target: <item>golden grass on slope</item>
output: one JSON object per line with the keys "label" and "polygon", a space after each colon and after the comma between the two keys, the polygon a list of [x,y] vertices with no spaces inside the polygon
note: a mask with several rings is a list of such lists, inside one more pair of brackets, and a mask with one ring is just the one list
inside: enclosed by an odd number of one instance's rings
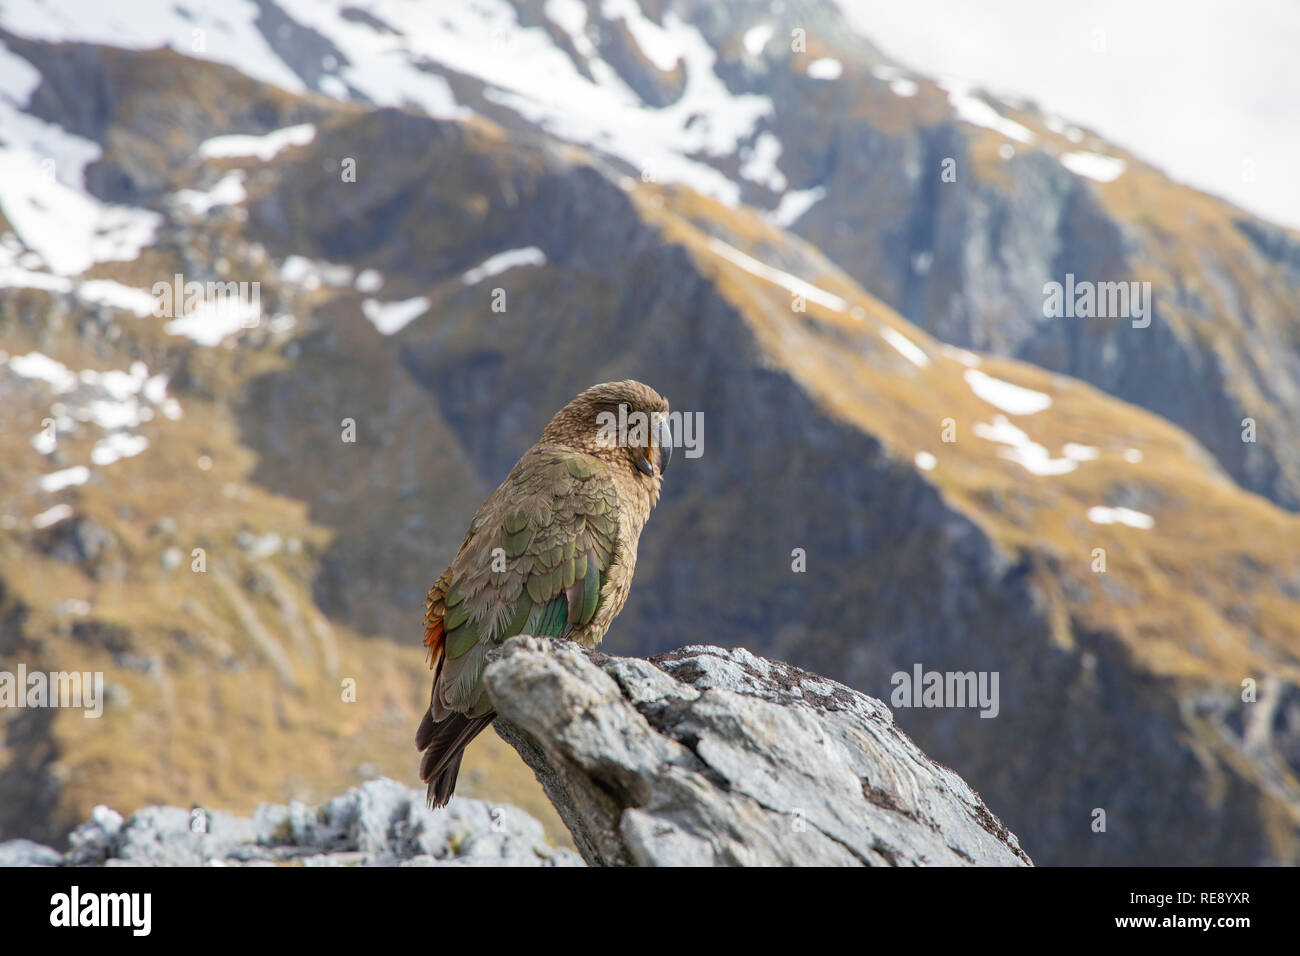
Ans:
{"label": "golden grass on slope", "polygon": [[[1256,250],[1237,222],[1254,218],[1230,202],[1179,183],[1132,154],[1087,132],[1079,143],[1047,128],[1041,115],[1029,110],[1003,110],[1003,114],[1029,128],[1036,135],[1033,145],[1012,144],[1016,152],[1044,152],[1058,160],[1065,152],[1096,152],[1125,161],[1124,172],[1108,184],[1080,178],[1084,187],[1094,192],[1109,215],[1125,226],[1136,250],[1128,256],[1128,281],[1150,282],[1160,322],[1223,368],[1227,393],[1258,425],[1261,436],[1285,436],[1291,430],[1287,400],[1260,383],[1275,384],[1284,397],[1292,375],[1285,362],[1300,344],[1300,311],[1295,307],[1294,283],[1281,264],[1270,262]],[[971,127],[970,150],[976,178],[1005,190],[1014,188],[1002,152],[1008,141],[993,131]],[[1288,484],[1300,481],[1300,461],[1282,439],[1265,437]]]}
{"label": "golden grass on slope", "polygon": [[[941,345],[859,289],[802,242],[782,237],[746,210],[723,210],[687,192],[637,186],[638,207],[668,240],[682,244],[751,326],[760,345],[830,412],[881,439],[902,461],[926,451],[937,460],[933,471],[917,471],[1010,553],[1037,553],[1051,560],[1071,588],[1048,587],[1075,626],[1114,631],[1151,673],[1232,682],[1267,672],[1300,676],[1300,518],[1232,484],[1193,438],[1164,420],[1086,385],[1015,361],[980,356],[978,372],[1050,396],[1052,407],[1029,415],[1009,415],[976,396],[965,378],[968,369],[957,352]],[[993,425],[1000,414],[1058,461],[1068,443],[1095,448],[1097,456],[1062,474],[1038,475],[1004,456],[1011,447],[975,435],[976,425]],[[845,311],[808,301],[806,314],[792,311],[790,292],[717,254],[710,234],[759,260],[788,270],[787,261],[808,264],[799,277],[848,300]],[[1125,506],[1155,518],[1152,530],[1089,521],[1090,508]],[[926,355],[920,368],[886,342],[887,329],[903,336]],[[1105,548],[1107,571],[1102,575],[1091,570],[1095,548]],[[941,440],[946,419],[956,427],[956,442]],[[1129,448],[1142,452],[1140,463],[1124,459]]]}
{"label": "golden grass on slope", "polygon": [[[320,802],[373,776],[385,775],[418,787],[413,733],[428,693],[429,676],[419,641],[357,634],[328,620],[313,603],[311,587],[331,535],[309,521],[305,503],[270,494],[247,480],[257,457],[241,443],[232,408],[192,392],[179,395],[185,413],[178,422],[159,416],[133,430],[151,443],[139,456],[92,468],[89,483],[54,493],[39,492],[36,479],[58,467],[87,463],[100,429],[82,424],[76,436],[60,436],[58,466],[38,453],[29,442],[53,398],[41,384],[31,382],[0,433],[0,504],[11,528],[0,533],[0,579],[8,602],[20,602],[30,610],[22,631],[35,648],[24,662],[29,669],[103,671],[108,699],[102,719],[85,719],[79,711],[57,710],[51,729],[59,791],[51,816],[57,828],[86,818],[94,804],[106,803],[125,813],[147,804],[199,805],[245,814],[264,802]],[[188,350],[188,375],[202,393],[236,397],[247,378],[283,360],[256,350],[192,349],[163,334],[160,320],[123,318],[124,339],[109,359],[65,329],[47,328],[38,342],[11,328],[4,345],[14,355],[38,348],[73,368],[107,369],[127,364],[126,354],[155,357],[149,371],[158,372],[163,349]],[[542,821],[551,839],[567,844],[568,835],[526,765],[492,734],[484,736],[467,759],[463,795],[519,805]],[[71,506],[76,516],[106,530],[114,543],[86,567],[45,555],[41,543],[61,526],[41,531],[31,527],[31,517],[59,502]],[[278,536],[275,553],[258,554],[254,544]],[[205,571],[192,570],[196,547],[204,550]],[[19,755],[0,749],[0,768]]]}

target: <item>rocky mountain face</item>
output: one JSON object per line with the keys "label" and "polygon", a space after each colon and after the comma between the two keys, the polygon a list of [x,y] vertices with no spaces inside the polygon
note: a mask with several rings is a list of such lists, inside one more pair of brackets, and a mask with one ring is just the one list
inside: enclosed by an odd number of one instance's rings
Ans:
{"label": "rocky mountain face", "polygon": [[[984,795],[1038,863],[1300,863],[1300,524],[1296,504],[1297,237],[1167,180],[1136,158],[1059,119],[893,65],[823,4],[616,2],[477,3],[435,13],[398,2],[259,2],[224,15],[157,4],[127,22],[30,0],[0,12],[0,404],[0,669],[103,671],[104,717],[48,707],[5,710],[0,733],[0,834],[56,842],[96,805],[207,804],[246,813],[268,798],[318,803],[364,776],[412,777],[411,734],[427,691],[418,638],[425,589],[458,547],[468,518],[558,407],[591,382],[632,376],[651,383],[702,428],[698,458],[680,448],[641,545],[635,588],[607,643],[613,653],[655,654],[687,644],[735,645],[812,670],[894,705],[897,724]],[[1084,281],[1151,280],[1152,321],[1044,318],[1042,286],[1069,273]],[[487,734],[462,776],[465,792],[521,804],[559,838],[559,823],[525,765]],[[998,711],[894,704],[898,676],[926,672],[998,675]],[[204,300],[159,318],[154,284],[183,280],[258,284],[228,309]]]}
{"label": "rocky mountain face", "polygon": [[1029,865],[1015,837],[955,773],[929,760],[894,724],[888,707],[844,686],[740,650],[691,646],[648,661],[595,654],[573,645],[524,636],[507,642],[484,676],[500,716],[496,727],[537,773],[589,864],[607,865],[951,865]]}
{"label": "rocky mountain face", "polygon": [[[717,69],[734,93],[770,97],[772,108],[755,129],[781,142],[779,180],[746,184],[744,200],[777,213],[792,194],[818,197],[796,218],[777,216],[908,320],[949,344],[1019,358],[1084,381],[1166,418],[1190,432],[1240,484],[1294,511],[1300,508],[1300,466],[1290,411],[1300,406],[1299,260],[1295,235],[1175,182],[1123,148],[1024,101],[1000,99],[952,78],[929,78],[893,62],[837,19],[829,5],[790,5],[782,14],[744,3],[726,10],[708,2],[671,4],[719,50]],[[1150,282],[1150,316],[1072,318],[1045,314],[1045,283],[1066,283],[1069,275],[1078,283]],[[808,32],[808,55],[793,52],[788,38],[799,28]],[[1241,440],[1247,417],[1256,423],[1256,441]]]}

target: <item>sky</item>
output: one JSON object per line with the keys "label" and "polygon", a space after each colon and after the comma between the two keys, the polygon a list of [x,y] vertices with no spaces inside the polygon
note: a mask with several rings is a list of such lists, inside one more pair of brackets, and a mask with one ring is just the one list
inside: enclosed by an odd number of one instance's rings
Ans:
{"label": "sky", "polygon": [[889,56],[927,76],[952,75],[976,81],[994,93],[1015,94],[1034,100],[1043,110],[1088,127],[1166,171],[1173,178],[1228,199],[1270,221],[1300,229],[1300,0],[887,0],[838,0],[848,19]]}

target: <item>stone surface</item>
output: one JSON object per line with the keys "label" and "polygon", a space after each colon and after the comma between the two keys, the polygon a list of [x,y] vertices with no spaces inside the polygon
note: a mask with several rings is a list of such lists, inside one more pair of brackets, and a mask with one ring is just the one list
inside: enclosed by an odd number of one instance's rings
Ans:
{"label": "stone surface", "polygon": [[486,681],[500,716],[495,727],[535,770],[587,862],[594,865],[1032,865],[1016,839],[956,774],[926,757],[895,725],[886,705],[837,683],[739,649],[692,646],[647,661],[588,652],[571,643],[522,636],[506,643],[486,670]]}
{"label": "stone surface", "polygon": [[516,808],[458,797],[448,808],[435,812],[426,808],[423,793],[388,779],[377,779],[350,790],[318,808],[295,802],[287,805],[263,804],[248,819],[202,809],[157,806],[144,808],[127,818],[104,806],[96,807],[91,818],[70,833],[67,853],[24,839],[0,843],[0,866],[228,866],[298,864],[304,866],[443,865],[566,866],[582,864],[571,850],[550,846],[539,822]]}

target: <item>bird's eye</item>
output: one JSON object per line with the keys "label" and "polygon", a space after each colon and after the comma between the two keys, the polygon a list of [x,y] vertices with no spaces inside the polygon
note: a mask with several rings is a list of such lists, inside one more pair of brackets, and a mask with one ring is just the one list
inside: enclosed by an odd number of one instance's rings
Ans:
{"label": "bird's eye", "polygon": [[626,402],[621,402],[619,407],[622,411],[626,413],[630,413],[631,409],[630,403]]}

